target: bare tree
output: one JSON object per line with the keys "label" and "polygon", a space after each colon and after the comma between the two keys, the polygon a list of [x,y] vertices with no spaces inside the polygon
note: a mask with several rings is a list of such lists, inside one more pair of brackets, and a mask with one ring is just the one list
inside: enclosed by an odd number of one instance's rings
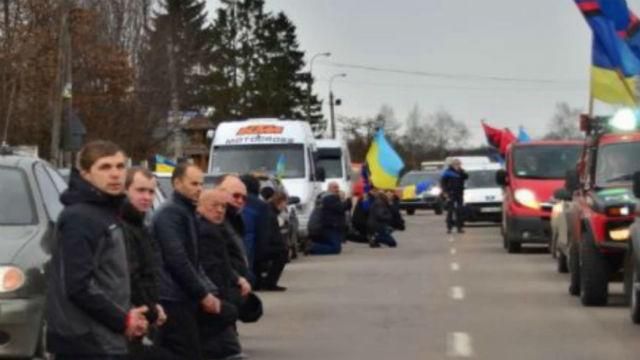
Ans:
{"label": "bare tree", "polygon": [[448,112],[444,110],[439,110],[439,111],[429,116],[429,123],[427,129],[428,135],[424,141],[443,154],[448,150],[455,148],[461,148],[465,146],[470,134],[468,128],[464,123],[453,118],[453,116]]}
{"label": "bare tree", "polygon": [[579,118],[582,111],[578,108],[572,108],[567,102],[561,102],[556,104],[556,111],[548,125],[548,132],[544,137],[544,139],[552,140],[571,139],[579,139],[583,137],[583,135],[578,128]]}

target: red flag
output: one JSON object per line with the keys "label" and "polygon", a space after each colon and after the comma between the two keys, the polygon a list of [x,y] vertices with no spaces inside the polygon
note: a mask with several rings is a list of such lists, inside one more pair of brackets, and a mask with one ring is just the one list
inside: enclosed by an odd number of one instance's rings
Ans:
{"label": "red flag", "polygon": [[503,135],[503,131],[489,126],[483,121],[482,122],[482,126],[489,144],[490,145],[496,148],[500,148],[501,140]]}
{"label": "red flag", "polygon": [[509,145],[517,141],[517,138],[509,129],[505,128],[505,129],[501,131],[500,130],[501,134],[500,142],[498,147],[500,154],[504,157],[505,154]]}

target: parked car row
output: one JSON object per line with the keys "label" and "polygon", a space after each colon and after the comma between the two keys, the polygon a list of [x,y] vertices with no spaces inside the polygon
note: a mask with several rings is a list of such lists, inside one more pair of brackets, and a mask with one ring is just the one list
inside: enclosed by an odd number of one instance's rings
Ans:
{"label": "parked car row", "polygon": [[[581,128],[586,134],[585,140],[579,143],[547,144],[540,143],[529,145],[547,149],[538,151],[543,163],[553,169],[553,179],[546,179],[544,184],[537,173],[526,172],[519,162],[525,159],[518,154],[525,147],[519,144],[513,145],[509,152],[506,172],[498,175],[498,181],[505,186],[505,206],[507,210],[503,227],[505,246],[510,252],[520,251],[519,243],[531,241],[549,244],[550,253],[555,260],[558,273],[568,273],[568,290],[571,295],[579,297],[581,304],[585,306],[606,306],[609,300],[609,286],[611,282],[623,282],[624,295],[628,299],[631,320],[635,323],[640,323],[640,230],[636,208],[640,190],[640,132],[635,114],[622,111],[611,117],[581,117]],[[551,150],[553,146],[564,146],[564,150]],[[513,219],[519,216],[529,216],[529,220]],[[542,155],[544,151],[550,152],[546,157]],[[531,194],[523,194],[524,188]],[[531,174],[535,177],[530,179],[526,176]]]}

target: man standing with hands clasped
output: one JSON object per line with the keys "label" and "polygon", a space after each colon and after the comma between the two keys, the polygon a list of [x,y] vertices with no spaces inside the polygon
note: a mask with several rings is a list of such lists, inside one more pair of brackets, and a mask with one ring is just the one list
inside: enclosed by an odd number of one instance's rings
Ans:
{"label": "man standing with hands clasped", "polygon": [[117,144],[106,141],[94,141],[84,146],[79,153],[76,167],[72,171],[68,188],[60,198],[65,207],[57,222],[57,236],[52,248],[52,257],[48,271],[47,302],[47,339],[48,349],[57,360],[74,359],[126,359],[128,352],[128,340],[142,336],[147,332],[148,322],[145,316],[149,309],[145,306],[132,308],[129,276],[125,240],[118,219],[118,213],[124,199],[125,168],[126,156]]}
{"label": "man standing with hands clasped", "polygon": [[163,261],[161,272],[160,298],[168,318],[160,333],[159,345],[168,350],[181,359],[202,360],[202,349],[199,335],[198,318],[201,310],[209,314],[219,314],[221,309],[221,301],[213,294],[217,294],[217,288],[206,276],[200,264],[198,251],[199,247],[196,220],[196,206],[203,187],[204,173],[195,165],[186,163],[179,163],[172,174],[173,196],[158,211],[153,220],[153,233],[159,243]]}
{"label": "man standing with hands clasped", "polygon": [[441,186],[443,195],[444,195],[447,207],[447,218],[446,216],[447,233],[450,233],[455,225],[459,234],[464,232],[463,227],[464,223],[463,214],[464,192],[465,182],[468,178],[468,174],[463,170],[460,159],[453,159],[450,166],[443,173],[441,180]]}

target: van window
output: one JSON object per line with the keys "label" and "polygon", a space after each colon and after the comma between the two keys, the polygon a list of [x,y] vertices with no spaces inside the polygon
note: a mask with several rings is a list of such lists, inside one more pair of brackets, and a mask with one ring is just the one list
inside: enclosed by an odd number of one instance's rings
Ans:
{"label": "van window", "polygon": [[283,178],[305,178],[305,171],[304,146],[301,144],[278,144],[276,145],[235,145],[219,146],[214,148],[214,157],[211,172],[217,175],[221,174],[234,173],[243,174],[253,172],[262,172]]}
{"label": "van window", "polygon": [[342,152],[340,148],[319,148],[318,151],[318,166],[323,167],[325,170],[326,178],[343,178],[342,157]]}
{"label": "van window", "polygon": [[515,148],[513,152],[512,164],[515,176],[520,178],[543,179],[564,179],[567,171],[572,168],[575,168],[581,149],[581,145],[556,145],[552,146],[524,146]]}

